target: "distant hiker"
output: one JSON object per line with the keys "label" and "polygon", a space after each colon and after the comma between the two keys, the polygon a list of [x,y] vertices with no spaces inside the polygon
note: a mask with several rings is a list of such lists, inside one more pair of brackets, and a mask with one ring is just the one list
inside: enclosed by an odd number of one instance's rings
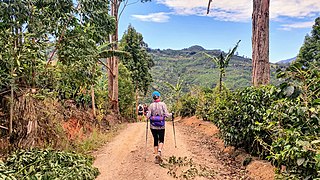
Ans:
{"label": "distant hiker", "polygon": [[143,111],[144,116],[147,116],[148,108],[147,104],[144,104],[143,107],[144,108]]}
{"label": "distant hiker", "polygon": [[156,154],[155,161],[155,163],[159,163],[162,161],[161,157],[161,153],[163,148],[165,131],[165,118],[170,116],[171,118],[172,114],[168,112],[167,107],[165,103],[160,101],[160,94],[157,90],[152,93],[152,97],[154,101],[155,102],[151,103],[148,109],[147,117],[150,121],[150,127],[154,140],[154,154]]}
{"label": "distant hiker", "polygon": [[142,104],[139,104],[138,109],[138,120],[141,121],[142,119],[143,112],[144,108],[143,108]]}

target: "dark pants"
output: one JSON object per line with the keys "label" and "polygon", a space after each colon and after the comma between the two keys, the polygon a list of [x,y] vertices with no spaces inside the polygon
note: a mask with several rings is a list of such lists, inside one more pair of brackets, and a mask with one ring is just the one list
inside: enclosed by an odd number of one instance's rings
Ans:
{"label": "dark pants", "polygon": [[165,129],[151,129],[152,134],[154,139],[154,146],[158,146],[159,143],[164,143],[164,141]]}

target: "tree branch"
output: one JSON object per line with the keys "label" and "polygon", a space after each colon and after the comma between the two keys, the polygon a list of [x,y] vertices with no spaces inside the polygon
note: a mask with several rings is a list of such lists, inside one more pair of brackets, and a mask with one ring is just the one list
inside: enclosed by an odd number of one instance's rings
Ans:
{"label": "tree branch", "polygon": [[128,1],[130,0],[126,0],[123,7],[120,12],[118,17],[118,21],[119,20],[124,10],[128,4]]}
{"label": "tree branch", "polygon": [[209,14],[210,10],[210,5],[213,0],[209,0],[207,10],[207,14]]}
{"label": "tree branch", "polygon": [[98,60],[99,62],[108,69],[113,76],[115,76],[115,75],[109,66],[99,59]]}

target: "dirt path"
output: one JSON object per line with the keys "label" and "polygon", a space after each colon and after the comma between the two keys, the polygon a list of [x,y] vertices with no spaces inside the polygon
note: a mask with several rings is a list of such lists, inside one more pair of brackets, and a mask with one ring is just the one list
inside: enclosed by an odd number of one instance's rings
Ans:
{"label": "dirt path", "polygon": [[[114,138],[114,140],[102,148],[95,154],[96,158],[94,166],[98,168],[101,173],[97,179],[100,180],[122,180],[161,179],[159,180],[176,179],[169,175],[168,176],[169,168],[164,168],[154,163],[153,146],[153,141],[151,132],[148,129],[148,136],[147,153],[145,157],[145,145],[146,123],[134,123],[126,125],[128,126]],[[220,149],[214,147],[217,142],[210,140],[210,136],[180,122],[175,123],[177,148],[175,148],[173,134],[172,125],[169,121],[166,125],[165,143],[162,155],[164,159],[168,159],[173,156],[177,157],[185,157],[192,158],[193,162],[200,167],[206,167],[206,171],[211,172],[211,176],[204,177],[199,175],[191,175],[196,171],[191,171],[190,166],[186,166],[181,168],[171,166],[171,171],[178,174],[189,174],[184,178],[191,177],[195,179],[254,179],[249,177],[247,171],[242,167],[233,163],[232,159],[220,153]]]}

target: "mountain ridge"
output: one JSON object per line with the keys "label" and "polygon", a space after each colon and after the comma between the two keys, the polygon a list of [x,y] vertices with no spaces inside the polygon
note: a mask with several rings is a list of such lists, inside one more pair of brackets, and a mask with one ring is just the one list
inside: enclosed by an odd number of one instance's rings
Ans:
{"label": "mountain ridge", "polygon": [[282,60],[275,62],[278,64],[285,64],[289,63],[289,64],[294,61],[295,61],[297,57],[292,57],[294,58],[284,59],[286,60]]}
{"label": "mountain ridge", "polygon": [[[191,47],[178,50],[166,49],[162,50],[149,48],[148,51],[152,56],[155,64],[151,69],[151,73],[153,78],[152,90],[158,90],[168,95],[173,93],[171,89],[165,83],[169,83],[173,85],[177,83],[179,78],[184,82],[182,90],[183,92],[187,92],[194,87],[199,87],[214,88],[217,84],[219,80],[219,70],[215,64],[207,57],[202,53],[204,52],[212,56],[218,56],[221,52],[224,54],[226,53],[218,49],[214,50],[207,50],[199,46],[191,46]],[[226,75],[223,79],[223,81],[227,88],[233,90],[246,87],[251,86],[252,70],[252,60],[243,56],[234,55],[231,59],[227,68],[225,69]],[[275,72],[279,68],[285,68],[286,65],[270,63],[271,69],[271,84],[278,84],[279,82],[276,78]]]}

